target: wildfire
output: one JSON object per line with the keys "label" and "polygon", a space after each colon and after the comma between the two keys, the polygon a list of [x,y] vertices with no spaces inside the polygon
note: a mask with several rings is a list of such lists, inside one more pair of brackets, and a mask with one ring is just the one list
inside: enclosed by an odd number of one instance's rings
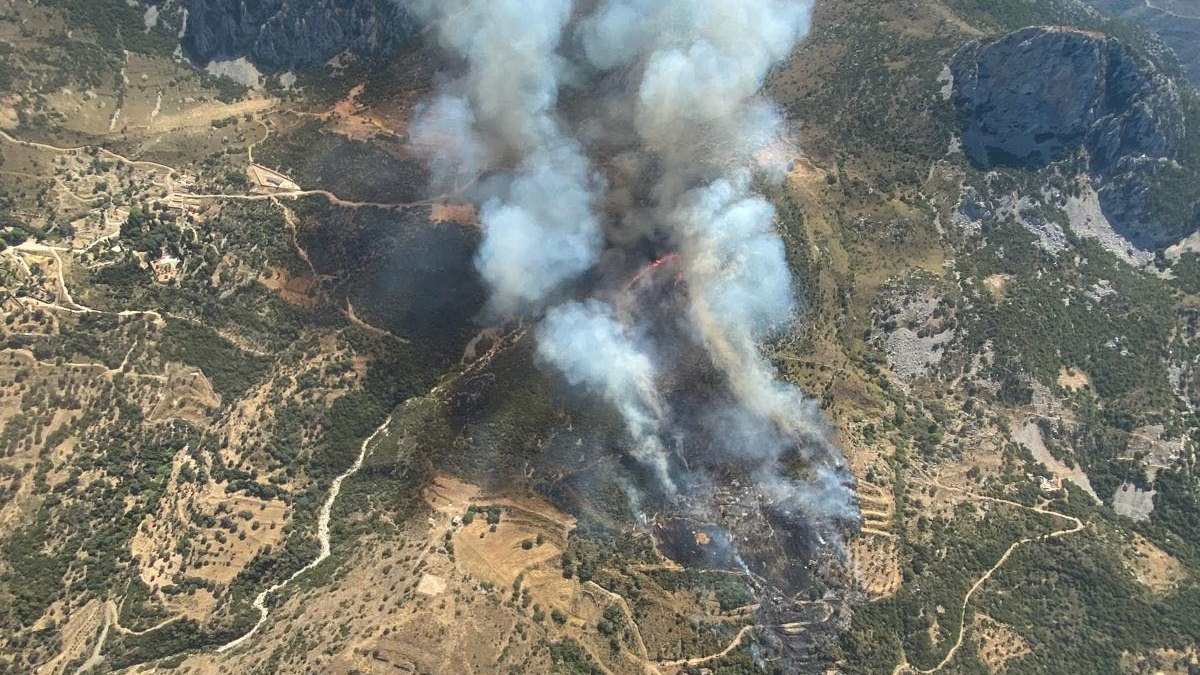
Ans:
{"label": "wildfire", "polygon": [[[677,265],[679,260],[679,253],[670,253],[656,260],[652,263],[638,272],[626,285],[626,289],[631,288],[647,275],[666,264]],[[676,281],[678,282],[682,272],[681,268],[677,272]]]}

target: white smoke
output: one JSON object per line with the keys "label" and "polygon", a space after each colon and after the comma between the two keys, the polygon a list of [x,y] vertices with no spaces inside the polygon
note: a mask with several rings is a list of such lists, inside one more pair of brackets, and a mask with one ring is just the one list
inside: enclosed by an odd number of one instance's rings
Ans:
{"label": "white smoke", "polygon": [[582,303],[574,302],[559,306],[549,311],[538,330],[538,355],[566,376],[570,384],[585,387],[601,396],[619,411],[634,442],[631,454],[651,469],[665,490],[672,494],[677,490],[670,475],[666,451],[660,439],[665,407],[655,385],[655,369],[651,357],[640,347],[607,305],[595,300]]}
{"label": "white smoke", "polygon": [[427,157],[439,190],[452,191],[461,189],[476,179],[488,162],[488,150],[483,140],[475,131],[476,119],[469,103],[461,96],[441,95],[420,107],[409,130],[410,144]]}
{"label": "white smoke", "polygon": [[688,158],[707,153],[707,162],[742,162],[777,138],[783,127],[770,103],[757,96],[770,69],[786,57],[809,28],[812,0],[606,0],[582,24],[580,33],[588,60],[597,68],[636,67],[642,72],[634,94],[636,128],[647,146],[667,158]]}
{"label": "white smoke", "polygon": [[419,0],[413,7],[418,15],[435,22],[442,45],[467,60],[468,74],[447,88],[462,93],[444,95],[424,111],[415,124],[414,143],[428,143],[430,134],[452,132],[459,140],[442,145],[434,170],[461,183],[467,174],[482,170],[481,159],[516,164],[515,172],[493,177],[488,183],[495,194],[484,203],[479,216],[484,239],[477,260],[479,271],[492,290],[491,309],[504,317],[539,308],[555,290],[593,266],[602,246],[602,230],[592,210],[604,183],[591,172],[580,145],[565,137],[555,116],[563,60],[556,51],[571,12],[571,0]]}
{"label": "white smoke", "polygon": [[599,188],[576,144],[563,140],[559,145],[542,150],[528,157],[519,173],[509,177],[503,196],[485,201],[479,214],[485,238],[476,257],[477,268],[492,288],[492,307],[503,315],[514,315],[526,308],[539,306],[559,285],[580,275],[594,264],[603,243],[599,224],[593,212],[593,196]]}
{"label": "white smoke", "polygon": [[730,180],[722,179],[686,194],[671,219],[691,297],[692,318],[711,359],[729,378],[735,392],[746,407],[792,435],[800,435],[818,414],[794,387],[776,380],[773,367],[760,353],[759,344],[789,320],[794,310],[791,274],[787,266],[783,244],[774,229],[775,209],[764,199],[749,192],[745,175]]}
{"label": "white smoke", "polygon": [[705,312],[720,318],[724,331],[736,335],[739,342],[752,347],[790,318],[793,307],[792,285],[782,243],[774,229],[775,209],[769,202],[746,191],[746,177],[733,180],[722,179],[688,193],[672,216],[671,221],[692,293],[705,308]]}
{"label": "white smoke", "polygon": [[553,114],[558,100],[559,79],[565,63],[556,51],[572,9],[572,0],[417,0],[411,4],[417,15],[435,23],[439,40],[444,47],[465,59],[469,71],[457,84],[469,101],[484,137],[501,156],[510,153],[520,158],[530,150],[555,144],[561,135]]}
{"label": "white smoke", "polygon": [[[632,68],[641,75],[630,86],[632,124],[645,147],[662,158],[663,172],[655,191],[665,231],[679,250],[694,328],[713,362],[726,376],[743,409],[730,412],[762,419],[786,436],[762,433],[755,439],[730,438],[729,446],[749,441],[734,450],[743,458],[757,458],[756,479],[777,501],[791,503],[814,515],[853,514],[853,495],[836,473],[844,461],[829,442],[819,408],[792,386],[778,380],[771,364],[761,354],[759,344],[786,324],[794,312],[792,281],[781,240],[774,229],[775,209],[751,188],[750,171],[761,170],[763,151],[780,145],[785,126],[775,106],[758,95],[771,68],[787,57],[809,28],[812,4],[807,0],[606,0],[581,24],[580,35],[588,61],[597,69]],[[806,482],[783,477],[779,465],[782,454],[796,444],[815,465]],[[750,418],[744,426],[762,426]]]}
{"label": "white smoke", "polygon": [[[789,323],[795,311],[792,282],[771,204],[753,190],[751,176],[770,175],[764,156],[779,157],[787,128],[776,106],[759,93],[770,70],[785,59],[808,30],[813,0],[599,0],[588,15],[576,17],[570,0],[417,0],[423,15],[435,20],[442,44],[465,60],[469,71],[426,110],[447,119],[416,123],[413,142],[447,132],[462,136],[445,147],[438,170],[459,180],[488,166],[516,166],[515,170],[482,181],[480,217],[484,238],[475,263],[491,290],[491,307],[508,316],[541,309],[595,264],[604,245],[636,247],[650,234],[677,249],[689,305],[686,319],[695,339],[726,379],[737,402],[728,412],[727,460],[744,464],[774,502],[821,518],[853,516],[853,496],[839,476],[845,462],[831,444],[819,407],[777,376],[759,345]],[[623,324],[608,305],[592,300],[551,307],[538,330],[540,357],[574,384],[595,392],[620,412],[633,442],[631,454],[650,468],[668,494],[677,492],[662,435],[670,430],[647,331]],[[559,92],[569,70],[580,94],[593,99],[573,108],[587,132],[586,147],[568,137],[558,116]],[[588,152],[599,153],[617,186],[605,205],[613,214],[602,220],[597,214],[607,187],[588,164]],[[798,446],[810,465],[802,479],[783,476],[784,454]],[[573,67],[560,53],[564,44],[578,44],[580,63]],[[620,76],[601,80],[606,71],[620,71]],[[575,42],[563,41],[570,28]]]}

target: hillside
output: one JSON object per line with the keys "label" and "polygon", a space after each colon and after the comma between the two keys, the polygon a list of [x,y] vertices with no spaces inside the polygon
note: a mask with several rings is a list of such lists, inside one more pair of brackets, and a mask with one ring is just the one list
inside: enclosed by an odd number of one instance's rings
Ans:
{"label": "hillside", "polygon": [[[0,2],[0,600],[0,672],[353,673],[1186,673],[1200,667],[1200,483],[1196,463],[1200,306],[1199,101],[1169,36],[1066,0],[817,0],[808,36],[770,69],[764,88],[787,122],[786,169],[751,180],[769,204],[800,309],[761,343],[762,360],[828,425],[794,443],[741,417],[739,380],[681,327],[699,288],[686,247],[659,236],[605,257],[565,294],[587,308],[583,287],[607,288],[620,320],[640,320],[657,343],[655,389],[670,415],[678,498],[655,486],[622,398],[551,362],[546,308],[497,319],[490,278],[478,270],[492,185],[513,160],[502,154],[470,181],[441,181],[420,123],[433,95],[465,61],[410,15],[373,2],[264,3],[260,15],[222,24],[226,2]],[[848,465],[833,481],[853,488],[855,517],[797,517],[762,477],[816,485],[826,441]],[[604,216],[629,202],[646,214],[670,161],[642,167],[624,136],[598,162],[613,193]],[[618,71],[591,88],[565,84],[554,120],[590,142],[604,137],[605,94],[628,84]],[[253,88],[200,66],[245,58],[265,75]],[[729,457],[725,439],[783,450]],[[606,234],[610,242],[639,236],[633,216]],[[607,351],[606,373],[626,365]]]}

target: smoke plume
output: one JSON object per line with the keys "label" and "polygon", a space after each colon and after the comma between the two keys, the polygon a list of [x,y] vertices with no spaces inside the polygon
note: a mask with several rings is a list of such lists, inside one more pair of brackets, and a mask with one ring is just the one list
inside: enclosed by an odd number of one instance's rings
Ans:
{"label": "smoke plume", "polygon": [[668,172],[688,171],[682,164],[699,160],[704,170],[712,166],[745,167],[755,153],[777,140],[784,128],[772,104],[758,95],[769,69],[786,57],[810,26],[811,0],[605,0],[581,25],[580,34],[587,60],[593,67],[603,70],[624,67],[640,73],[625,96],[632,104],[633,125],[646,147],[668,162]]}
{"label": "smoke plume", "polygon": [[655,370],[651,357],[636,344],[628,329],[618,321],[611,308],[595,299],[582,303],[572,302],[550,309],[538,330],[538,354],[565,375],[570,384],[584,386],[600,395],[621,413],[633,442],[631,454],[650,468],[661,485],[671,494],[677,490],[669,472],[666,452],[660,439],[665,407],[655,386]]}
{"label": "smoke plume", "polygon": [[[479,194],[487,195],[481,205],[480,222],[484,238],[476,261],[481,274],[492,290],[491,307],[499,316],[510,316],[539,307],[562,284],[575,278],[593,265],[604,241],[593,207],[602,189],[602,180],[590,170],[580,145],[564,135],[554,114],[563,62],[556,51],[572,9],[570,0],[420,0],[414,7],[419,16],[436,23],[441,44],[467,61],[467,75],[447,87],[435,103],[425,108],[414,124],[414,145],[435,148],[433,169],[461,181],[482,171],[485,165],[515,165],[517,170],[492,176]],[[439,134],[453,133],[453,137],[439,144]]]}
{"label": "smoke plume", "polygon": [[[679,459],[664,450],[663,436],[678,437],[670,410],[673,392],[661,389],[664,372],[689,367],[671,356],[698,349],[726,388],[704,439],[708,464],[738,466],[781,512],[806,516],[817,531],[832,533],[858,516],[844,461],[816,404],[777,376],[760,345],[792,324],[796,311],[793,286],[771,204],[753,190],[754,181],[779,179],[778,159],[789,155],[785,124],[775,105],[760,94],[769,71],[787,57],[809,27],[812,0],[601,0],[582,13],[568,0],[421,0],[421,12],[434,23],[442,45],[465,61],[466,72],[420,112],[413,128],[413,144],[434,149],[433,169],[460,187],[479,178],[471,194],[479,206],[483,241],[475,263],[491,291],[491,309],[505,316],[543,317],[537,332],[539,358],[575,385],[596,394],[620,413],[630,438],[630,454],[643,464],[667,498],[687,498],[687,484],[703,482],[688,464],[686,438]],[[612,309],[637,302],[633,283],[614,285],[612,268],[593,273],[607,248],[614,260],[642,260],[652,272],[648,252],[678,265],[679,303],[674,315]],[[687,344],[654,343],[667,335]]]}

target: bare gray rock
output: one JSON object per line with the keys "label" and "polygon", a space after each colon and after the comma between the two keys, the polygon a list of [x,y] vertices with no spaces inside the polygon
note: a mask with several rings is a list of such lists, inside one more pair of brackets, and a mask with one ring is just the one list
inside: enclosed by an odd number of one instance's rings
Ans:
{"label": "bare gray rock", "polygon": [[955,104],[964,113],[963,148],[972,161],[981,166],[1011,165],[1038,168],[1084,146],[1090,151],[1096,171],[1114,168],[1123,158],[1141,155],[1156,157],[1172,157],[1183,132],[1178,96],[1174,87],[1148,63],[1139,63],[1118,40],[1082,31],[1043,27],[1021,29],[989,44],[973,40],[961,49],[952,65]]}
{"label": "bare gray rock", "polygon": [[231,61],[245,56],[265,75],[320,66],[335,56],[346,51],[361,55],[380,54],[396,47],[416,35],[417,25],[400,4],[386,0],[310,0],[306,2],[289,2],[283,0],[182,0],[188,15],[183,42],[184,51],[191,60],[202,66],[214,61]]}
{"label": "bare gray rock", "polygon": [[[1048,27],[1032,27],[1013,32],[991,43],[972,41],[959,50],[952,65],[954,102],[961,114],[963,152],[980,168],[1008,166],[1036,169],[1085,151],[1088,175],[1107,219],[1121,236],[1144,250],[1166,247],[1200,228],[1200,203],[1169,186],[1188,181],[1180,176],[1193,174],[1195,167],[1181,167],[1176,160],[1186,135],[1186,122],[1177,86],[1151,63],[1136,57],[1115,38],[1078,30]],[[1185,208],[1159,209],[1165,200],[1187,200]]]}

